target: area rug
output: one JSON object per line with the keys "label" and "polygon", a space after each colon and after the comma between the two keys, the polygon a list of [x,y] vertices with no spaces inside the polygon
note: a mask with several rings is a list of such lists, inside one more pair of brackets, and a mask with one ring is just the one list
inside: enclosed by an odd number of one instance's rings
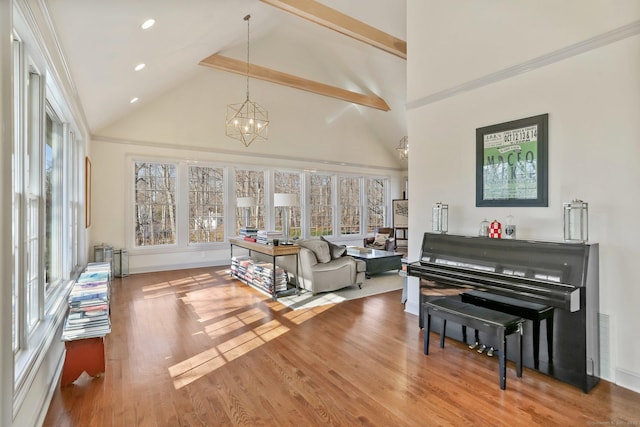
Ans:
{"label": "area rug", "polygon": [[348,300],[356,299],[388,292],[401,289],[403,285],[403,277],[399,276],[398,271],[392,271],[372,276],[362,284],[362,289],[359,289],[356,285],[331,292],[322,293],[314,295],[310,292],[303,290],[300,295],[296,295],[278,298],[278,302],[294,310],[310,308],[331,304],[336,304]]}

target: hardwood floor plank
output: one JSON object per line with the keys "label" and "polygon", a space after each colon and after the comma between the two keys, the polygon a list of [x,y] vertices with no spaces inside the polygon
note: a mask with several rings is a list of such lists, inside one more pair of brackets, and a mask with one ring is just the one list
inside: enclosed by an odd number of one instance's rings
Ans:
{"label": "hardwood floor plank", "polygon": [[[458,341],[447,339],[445,349],[433,345],[429,356],[422,355],[422,333],[416,317],[404,312],[399,291],[296,312],[228,276],[226,267],[196,269],[134,275],[114,281],[111,301],[112,333],[105,339],[106,373],[99,379],[83,374],[74,384],[56,389],[43,426],[268,426],[333,425],[337,426],[512,425],[516,426],[581,425],[601,423],[632,424],[640,422],[640,395],[602,380],[589,394],[525,367],[522,378],[516,378],[514,363],[507,362],[507,390],[499,390],[496,358],[480,355]],[[440,337],[432,333],[433,343]]]}

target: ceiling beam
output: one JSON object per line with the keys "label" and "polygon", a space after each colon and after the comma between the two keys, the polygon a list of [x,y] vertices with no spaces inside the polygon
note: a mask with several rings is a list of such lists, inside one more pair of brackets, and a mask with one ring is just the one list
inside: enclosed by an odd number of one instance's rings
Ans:
{"label": "ceiling beam", "polygon": [[[321,83],[253,64],[249,64],[249,68],[248,73],[250,77],[322,95],[369,107],[389,112],[390,108],[383,99],[374,95],[366,95]],[[199,65],[243,75],[247,75],[247,63],[243,61],[227,57],[218,54],[214,54],[200,61]]]}
{"label": "ceiling beam", "polygon": [[313,0],[259,0],[265,3],[283,10],[358,40],[404,59],[407,59],[407,46],[406,42],[391,35]]}

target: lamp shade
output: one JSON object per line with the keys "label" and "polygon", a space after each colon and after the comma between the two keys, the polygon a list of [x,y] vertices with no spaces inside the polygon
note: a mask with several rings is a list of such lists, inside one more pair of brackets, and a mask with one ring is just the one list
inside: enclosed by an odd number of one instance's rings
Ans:
{"label": "lamp shade", "polygon": [[241,197],[237,198],[237,207],[242,208],[251,207],[255,206],[255,201],[253,197]]}
{"label": "lamp shade", "polygon": [[274,206],[279,207],[296,206],[298,205],[297,196],[296,194],[276,193],[274,195]]}

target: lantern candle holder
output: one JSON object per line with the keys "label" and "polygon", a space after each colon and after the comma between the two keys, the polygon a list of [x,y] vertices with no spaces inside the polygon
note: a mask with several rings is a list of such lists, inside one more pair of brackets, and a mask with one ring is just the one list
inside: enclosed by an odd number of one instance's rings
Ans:
{"label": "lantern candle holder", "polygon": [[432,206],[432,231],[437,233],[446,234],[448,230],[448,204],[444,204],[440,202],[437,203]]}
{"label": "lantern candle holder", "polygon": [[588,203],[578,199],[576,199],[571,202],[563,204],[564,216],[564,240],[568,242],[588,242]]}

